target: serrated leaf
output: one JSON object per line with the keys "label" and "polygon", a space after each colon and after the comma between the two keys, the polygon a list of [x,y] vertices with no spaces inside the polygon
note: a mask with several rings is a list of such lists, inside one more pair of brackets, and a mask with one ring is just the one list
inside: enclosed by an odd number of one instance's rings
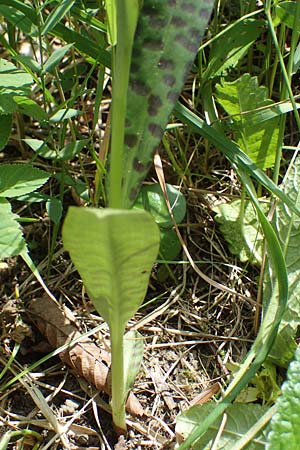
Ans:
{"label": "serrated leaf", "polygon": [[[228,407],[226,411],[227,417],[225,427],[218,441],[218,449],[227,450],[231,450],[236,441],[242,437],[262,416],[266,412],[267,408],[257,404],[233,404]],[[205,404],[195,406],[179,414],[176,420],[176,434],[179,439],[185,439],[199,423],[203,421],[216,406],[214,402],[210,402]],[[193,450],[210,450],[220,426],[222,418],[220,418],[210,427],[205,435],[193,445]],[[246,450],[264,450],[266,439],[266,431],[261,431],[259,435],[254,437],[251,443]]]}
{"label": "serrated leaf", "polygon": [[19,255],[26,249],[26,245],[22,234],[21,227],[15,219],[19,218],[19,216],[11,211],[11,206],[9,202],[3,198],[0,198],[0,259],[6,258]]}
{"label": "serrated leaf", "polygon": [[35,190],[39,188],[49,179],[50,175],[47,173],[28,164],[0,164],[0,197],[17,197],[26,194]]}
{"label": "serrated leaf", "polygon": [[159,245],[159,231],[157,226],[150,215],[144,211],[130,210],[82,208],[69,207],[63,228],[63,242],[83,280],[90,297],[99,313],[112,328],[121,324],[124,326],[137,310],[143,300],[148,286],[148,282],[152,266],[157,256]]}
{"label": "serrated leaf", "polygon": [[227,27],[225,31],[221,33],[218,39],[215,39],[211,47],[208,67],[202,75],[202,81],[208,81],[211,77],[215,77],[220,75],[231,67],[235,67],[240,60],[248,51],[253,42],[257,39],[263,29],[265,22],[259,19],[246,18],[238,21],[229,27]]}
{"label": "serrated leaf", "polygon": [[[244,208],[241,200],[235,200],[226,204],[222,204],[213,208],[216,213],[215,219],[220,225],[220,229],[229,245],[229,249],[233,255],[237,255],[241,262],[249,261],[252,263],[261,264],[262,252],[264,240],[256,213],[251,202],[246,200],[244,203]],[[268,204],[262,204],[261,205],[264,211],[268,212]]]}
{"label": "serrated leaf", "polygon": [[124,372],[125,378],[124,383],[126,392],[129,392],[134,383],[136,377],[139,371],[143,357],[144,347],[143,338],[141,334],[136,330],[131,330],[124,335]]}
{"label": "serrated leaf", "polygon": [[12,124],[12,115],[10,114],[6,114],[4,115],[0,114],[0,150],[2,150],[6,145],[8,141],[11,132]]}
{"label": "serrated leaf", "polygon": [[180,0],[170,2],[163,0],[145,0],[140,13],[133,44],[130,78],[127,99],[127,106],[124,154],[123,163],[122,207],[127,208],[131,207],[137,195],[142,182],[151,166],[153,154],[161,139],[170,114],[181,91],[186,76],[194,59],[209,19],[214,4],[214,0],[192,0],[188,2]]}
{"label": "serrated leaf", "polygon": [[264,170],[273,166],[275,161],[279,127],[279,117],[275,117],[267,122],[260,121],[259,112],[256,111],[256,123],[247,115],[243,115],[243,113],[273,104],[271,100],[267,98],[268,91],[266,87],[258,85],[257,77],[252,77],[247,73],[233,82],[226,82],[216,87],[216,99],[230,116],[234,124],[233,129],[238,144],[253,161],[256,165]]}
{"label": "serrated leaf", "polygon": [[[300,235],[300,218],[289,210],[283,202],[279,201],[275,210],[273,222],[278,234],[281,246],[285,254],[289,285],[289,297],[287,307],[278,330],[278,334],[269,356],[270,360],[276,364],[286,366],[290,360],[294,352],[296,346],[295,339],[298,328],[300,325],[300,262],[299,257]],[[285,182],[284,191],[294,202],[298,208],[300,205],[300,194],[299,190],[300,184],[300,159],[297,158],[290,170],[287,178]],[[271,298],[278,295],[278,291],[275,277],[269,268],[265,274],[263,300],[264,308],[268,305]]]}
{"label": "serrated leaf", "polygon": [[273,417],[271,424],[271,430],[268,436],[266,450],[280,450],[288,448],[290,450],[299,450],[300,434],[300,361],[300,350],[299,346],[296,350],[294,359],[290,364],[287,374],[287,381],[284,382],[282,386],[282,395],[278,398],[276,403],[277,407],[277,412]]}

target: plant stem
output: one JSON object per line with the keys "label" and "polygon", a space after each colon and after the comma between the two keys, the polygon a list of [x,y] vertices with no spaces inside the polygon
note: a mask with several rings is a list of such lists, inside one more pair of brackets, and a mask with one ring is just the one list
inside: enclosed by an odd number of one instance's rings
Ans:
{"label": "plant stem", "polygon": [[138,0],[116,0],[117,10],[117,45],[113,48],[112,69],[113,84],[112,95],[112,117],[111,122],[112,126],[110,170],[108,176],[108,189],[109,207],[116,208],[121,208],[122,169],[125,121],[127,98],[127,91],[129,79],[132,46],[138,13]]}
{"label": "plant stem", "polygon": [[110,327],[111,353],[111,375],[112,397],[111,403],[112,409],[113,422],[117,433],[120,434],[126,430],[125,413],[125,388],[124,365],[124,351],[123,338],[125,330],[125,326],[118,326],[118,321],[114,320],[115,324],[113,327]]}

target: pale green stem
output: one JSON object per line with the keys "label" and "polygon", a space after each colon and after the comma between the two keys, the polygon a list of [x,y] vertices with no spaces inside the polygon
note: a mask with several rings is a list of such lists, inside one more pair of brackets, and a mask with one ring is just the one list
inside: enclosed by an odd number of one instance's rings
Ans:
{"label": "pale green stem", "polygon": [[113,81],[112,94],[112,108],[111,127],[112,131],[111,140],[111,153],[110,168],[108,176],[108,191],[109,207],[116,208],[121,208],[122,169],[125,122],[127,99],[127,91],[129,79],[132,46],[134,34],[138,13],[138,9],[136,0],[116,0],[117,10],[117,45],[113,48],[112,69],[112,77]]}
{"label": "pale green stem", "polygon": [[113,321],[117,322],[114,326],[110,328],[111,352],[111,375],[112,397],[111,403],[112,409],[113,422],[117,432],[126,431],[125,410],[125,388],[124,365],[124,351],[123,338],[125,330],[124,326],[118,324],[119,321]]}

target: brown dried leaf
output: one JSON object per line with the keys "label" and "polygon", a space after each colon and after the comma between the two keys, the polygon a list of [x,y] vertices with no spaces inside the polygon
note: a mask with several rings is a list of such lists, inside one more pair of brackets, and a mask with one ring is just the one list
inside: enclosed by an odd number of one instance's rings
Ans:
{"label": "brown dried leaf", "polygon": [[[72,344],[66,349],[60,352],[59,356],[61,360],[87,381],[95,386],[99,391],[103,391],[110,395],[111,391],[110,382],[110,369],[111,357],[110,352],[97,346],[88,338],[82,338],[79,342]],[[64,307],[64,310],[52,301],[47,295],[40,298],[32,300],[29,305],[29,310],[32,314],[31,318],[39,330],[47,339],[52,347],[55,349],[64,345],[81,336],[77,328],[71,312],[68,308]],[[130,393],[126,404],[126,408],[129,413],[133,415],[143,415],[144,411],[140,403],[133,393]]]}

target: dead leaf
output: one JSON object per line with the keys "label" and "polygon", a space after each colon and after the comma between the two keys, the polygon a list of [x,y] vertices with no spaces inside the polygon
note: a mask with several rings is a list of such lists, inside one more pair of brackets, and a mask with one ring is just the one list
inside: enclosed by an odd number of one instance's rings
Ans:
{"label": "dead leaf", "polygon": [[[70,343],[69,347],[59,353],[60,359],[88,382],[94,385],[97,389],[110,395],[111,391],[110,382],[110,369],[111,357],[110,352],[97,346],[90,338],[85,338],[74,344],[70,344],[73,340],[81,336],[75,324],[71,311],[64,307],[64,310],[51,300],[48,296],[44,295],[43,297],[30,301],[29,310],[31,314],[31,319],[46,338],[54,349],[58,348],[68,343]],[[130,393],[126,404],[126,408],[129,413],[133,415],[144,415],[143,409],[140,403],[133,393]]]}

